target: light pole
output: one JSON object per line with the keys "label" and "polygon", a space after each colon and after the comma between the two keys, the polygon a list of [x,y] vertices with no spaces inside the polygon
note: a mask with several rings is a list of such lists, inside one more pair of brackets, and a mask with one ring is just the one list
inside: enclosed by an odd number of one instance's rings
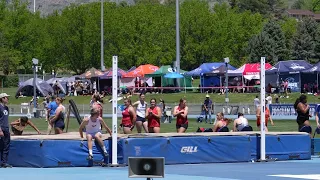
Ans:
{"label": "light pole", "polygon": [[[179,0],[176,0],[176,63],[177,73],[180,73],[180,33],[179,31],[180,27],[179,20],[180,22],[179,17]],[[180,87],[180,82],[178,79],[177,82],[178,87]]]}
{"label": "light pole", "polygon": [[104,4],[104,2],[105,1],[101,0],[101,71],[104,71],[105,70],[104,63],[104,6],[103,8]]}
{"label": "light pole", "polygon": [[225,70],[225,102],[228,106],[229,101],[228,94],[228,68],[229,58],[227,57],[228,58],[224,58],[226,72]]}
{"label": "light pole", "polygon": [[39,60],[34,58],[32,59],[33,67],[34,78],[33,81],[33,103],[34,107],[33,110],[34,116],[36,119],[37,115],[36,117],[37,107],[37,96],[36,92],[37,86],[37,76],[38,66]]}
{"label": "light pole", "polygon": [[33,0],[33,2],[34,14],[36,11],[36,0]]}

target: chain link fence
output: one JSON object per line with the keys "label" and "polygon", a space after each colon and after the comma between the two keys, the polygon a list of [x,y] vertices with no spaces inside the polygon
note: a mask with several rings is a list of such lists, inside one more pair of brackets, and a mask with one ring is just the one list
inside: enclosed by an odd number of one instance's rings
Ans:
{"label": "chain link fence", "polygon": [[[235,115],[239,112],[241,112],[247,115],[251,115],[255,114],[255,106],[250,104],[240,104],[235,103],[226,105],[224,104],[214,103],[214,114],[218,113],[219,112],[223,112],[224,114]],[[10,112],[10,114],[21,115],[25,115],[29,113],[33,113],[33,105],[28,103],[23,103],[20,105],[11,105],[9,106]],[[189,110],[189,114],[192,115],[200,115],[202,110],[202,103],[188,103]],[[90,110],[90,105],[88,104],[77,104],[77,107],[80,114],[89,114]],[[110,103],[105,103],[103,106],[103,114],[112,114],[112,104]],[[41,106],[37,108],[40,114],[40,118],[45,116],[44,112],[45,108]],[[173,110],[174,106],[179,105],[177,104],[170,103],[165,105],[169,107]],[[117,114],[121,114],[120,110]],[[65,104],[65,105],[67,109],[67,104]],[[122,104],[117,104],[120,105]]]}

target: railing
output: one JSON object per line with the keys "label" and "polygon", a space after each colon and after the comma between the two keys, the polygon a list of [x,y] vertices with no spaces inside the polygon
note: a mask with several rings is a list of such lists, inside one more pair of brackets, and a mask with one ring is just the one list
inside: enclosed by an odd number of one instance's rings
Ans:
{"label": "railing", "polygon": [[[246,117],[253,120],[257,117],[255,115],[256,111],[256,107],[252,104],[234,103],[229,103],[228,105],[221,103],[214,103],[214,110],[213,115],[219,112],[223,112],[226,115],[233,116],[231,117],[236,118],[238,112],[242,112]],[[273,119],[282,120],[286,120],[288,119],[295,120],[296,116],[293,112],[289,113],[288,108],[288,104],[278,104],[270,106],[270,110],[272,110],[272,106],[275,106],[277,108],[273,111],[271,111],[271,115]],[[26,116],[29,114],[30,117],[33,117],[32,112],[33,114],[33,108],[26,103],[19,105],[10,105],[9,108],[11,116]],[[189,118],[197,118],[201,116],[199,115],[204,115],[204,112],[201,112],[202,103],[188,103],[189,111]],[[90,110],[90,106],[85,104],[79,104],[77,105],[80,116],[84,116],[85,114],[89,114]],[[103,105],[103,113],[105,118],[110,118],[112,114],[112,104],[107,103]],[[44,107],[37,108],[39,117],[44,118],[46,113]],[[317,104],[310,104],[311,109],[310,114],[314,114]],[[171,108],[171,110],[178,104],[170,103],[165,105]],[[121,117],[121,110],[120,106],[123,104],[118,104],[118,117]],[[314,121],[314,116],[310,119]],[[73,114],[70,115],[73,116]]]}
{"label": "railing", "polygon": [[[224,114],[228,114],[235,115],[239,112],[241,112],[248,115],[251,114],[255,114],[255,109],[254,105],[249,104],[233,103],[229,103],[227,107],[225,104],[215,103],[214,104],[214,115],[218,112],[223,112]],[[20,105],[9,105],[10,114],[22,114],[20,115],[31,113],[33,112],[33,108],[32,104],[31,106],[27,103],[23,103]],[[189,114],[192,115],[200,115],[201,111],[202,103],[188,103],[189,110]],[[90,111],[90,105],[88,104],[77,104],[77,107],[80,114],[88,114]],[[103,105],[103,113],[106,114],[112,114],[112,104],[108,103],[107,103]],[[166,106],[171,107],[171,110],[172,109],[179,104],[177,103],[166,103]],[[38,107],[38,110],[43,111],[45,107]],[[122,112],[118,111],[119,115]],[[65,105],[66,107],[67,109],[67,105]],[[123,104],[118,104],[121,105]]]}

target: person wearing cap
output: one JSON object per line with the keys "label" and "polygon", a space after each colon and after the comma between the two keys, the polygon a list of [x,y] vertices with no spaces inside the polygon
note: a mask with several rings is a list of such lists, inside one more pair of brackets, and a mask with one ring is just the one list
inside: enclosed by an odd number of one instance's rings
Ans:
{"label": "person wearing cap", "polygon": [[5,93],[1,93],[0,96],[0,147],[1,163],[1,167],[4,168],[8,168],[13,167],[6,162],[8,162],[8,158],[10,145],[10,139],[9,120],[9,108],[7,107],[9,95]]}
{"label": "person wearing cap", "polygon": [[209,94],[208,95],[207,93],[206,98],[204,102],[204,106],[206,121],[207,124],[208,122],[208,117],[209,119],[210,124],[213,124],[212,120],[213,108],[213,104]]}

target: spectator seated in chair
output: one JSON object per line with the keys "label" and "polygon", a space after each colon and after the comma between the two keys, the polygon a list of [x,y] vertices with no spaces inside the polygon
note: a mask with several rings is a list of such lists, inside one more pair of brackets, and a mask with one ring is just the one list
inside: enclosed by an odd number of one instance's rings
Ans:
{"label": "spectator seated in chair", "polygon": [[229,128],[227,127],[231,122],[233,120],[225,118],[223,120],[217,121],[213,128],[198,128],[197,132],[229,132]]}
{"label": "spectator seated in chair", "polygon": [[248,124],[248,120],[244,117],[243,113],[238,113],[238,118],[234,120],[233,130],[234,132],[241,131],[253,131],[252,127]]}

